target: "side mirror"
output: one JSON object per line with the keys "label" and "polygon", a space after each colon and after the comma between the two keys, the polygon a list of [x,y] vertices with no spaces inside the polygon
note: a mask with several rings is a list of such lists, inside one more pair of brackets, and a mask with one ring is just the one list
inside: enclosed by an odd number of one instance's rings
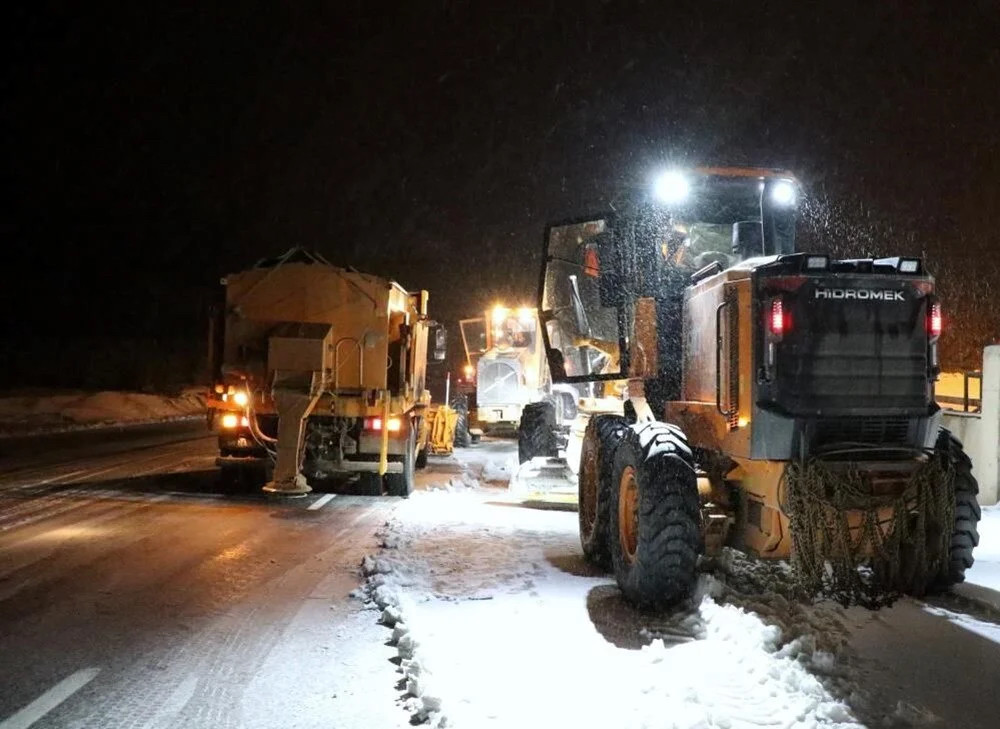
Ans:
{"label": "side mirror", "polygon": [[431,340],[433,345],[432,354],[432,359],[437,362],[445,361],[447,351],[447,332],[443,325],[438,324],[433,327],[431,331]]}

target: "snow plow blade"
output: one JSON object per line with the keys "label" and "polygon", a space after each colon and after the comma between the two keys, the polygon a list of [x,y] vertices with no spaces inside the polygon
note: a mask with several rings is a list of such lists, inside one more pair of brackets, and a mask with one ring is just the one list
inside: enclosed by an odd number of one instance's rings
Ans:
{"label": "snow plow blade", "polygon": [[550,504],[554,506],[560,505],[575,508],[578,497],[576,476],[564,458],[537,457],[521,464],[510,482],[510,494],[526,503]]}

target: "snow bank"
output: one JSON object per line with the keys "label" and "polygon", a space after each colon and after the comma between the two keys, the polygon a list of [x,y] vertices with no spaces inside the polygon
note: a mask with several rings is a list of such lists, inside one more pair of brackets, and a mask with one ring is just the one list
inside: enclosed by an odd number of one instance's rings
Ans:
{"label": "snow bank", "polygon": [[500,486],[507,486],[519,466],[516,453],[511,452],[511,441],[503,439],[484,439],[479,443],[467,448],[456,448],[452,456],[462,466],[463,470],[485,485]]}
{"label": "snow bank", "polygon": [[160,420],[205,413],[205,393],[203,388],[191,388],[174,397],[140,393],[114,392],[46,394],[0,397],[0,433],[8,435],[117,423],[130,423]]}
{"label": "snow bank", "polygon": [[[847,674],[839,656],[835,610],[827,614],[768,593],[741,592],[729,573],[702,579],[698,596],[689,607],[666,614],[640,614],[625,604],[609,579],[595,574],[580,558],[575,513],[528,509],[492,500],[488,493],[468,491],[418,493],[400,507],[381,533],[382,549],[362,563],[365,582],[361,595],[376,605],[397,649],[406,688],[404,706],[431,726],[489,727],[667,727],[690,729],[761,727],[858,727],[846,705],[831,694],[823,680]],[[731,574],[739,573],[743,565],[736,559],[726,565]],[[766,606],[764,616],[746,606]]]}

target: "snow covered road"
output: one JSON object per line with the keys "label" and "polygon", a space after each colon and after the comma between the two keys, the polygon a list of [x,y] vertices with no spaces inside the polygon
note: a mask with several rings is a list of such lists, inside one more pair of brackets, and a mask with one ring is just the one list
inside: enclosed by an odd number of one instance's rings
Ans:
{"label": "snow covered road", "polygon": [[[702,579],[700,595],[685,609],[662,615],[639,614],[622,601],[610,577],[595,572],[581,558],[575,512],[528,508],[510,500],[504,489],[462,487],[479,481],[467,475],[444,480],[447,490],[421,492],[399,507],[381,535],[383,549],[366,561],[367,591],[384,610],[383,619],[400,655],[408,710],[434,725],[465,727],[733,727],[995,727],[1000,703],[988,689],[1000,673],[1000,646],[991,639],[989,616],[970,616],[951,598],[930,606],[907,600],[877,614],[828,604],[808,606],[781,597],[782,566],[758,565],[731,554]],[[459,454],[475,474],[505,470],[472,451]]]}

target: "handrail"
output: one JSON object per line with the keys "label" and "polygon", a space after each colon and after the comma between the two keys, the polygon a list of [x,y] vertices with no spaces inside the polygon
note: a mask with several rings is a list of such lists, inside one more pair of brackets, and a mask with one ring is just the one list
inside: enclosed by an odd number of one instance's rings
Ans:
{"label": "handrail", "polygon": [[979,400],[980,404],[979,408],[975,412],[981,411],[982,405],[982,371],[965,371],[963,374],[963,412],[970,413],[969,379],[979,379],[980,383],[980,396]]}
{"label": "handrail", "polygon": [[722,349],[724,341],[722,334],[721,318],[722,312],[726,307],[730,306],[732,302],[728,300],[725,300],[717,306],[715,320],[716,318],[716,407],[718,412],[727,419],[737,412],[736,408],[723,410],[722,405]]}

